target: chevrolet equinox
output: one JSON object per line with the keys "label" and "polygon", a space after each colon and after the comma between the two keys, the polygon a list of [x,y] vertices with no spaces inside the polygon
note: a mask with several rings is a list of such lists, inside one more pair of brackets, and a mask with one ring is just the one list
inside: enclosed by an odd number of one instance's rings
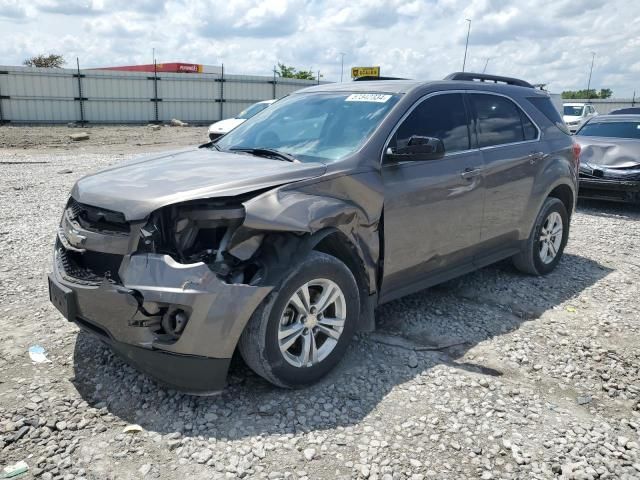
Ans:
{"label": "chevrolet equinox", "polygon": [[566,244],[576,197],[579,153],[549,95],[518,79],[458,72],[441,81],[378,80],[313,86],[285,97],[214,142],[194,148],[133,160],[82,178],[74,185],[58,230],[49,285],[50,299],[66,318],[102,340],[140,370],[175,388],[200,395],[224,389],[229,363],[236,349],[254,372],[280,387],[296,387],[316,382],[339,362],[355,332],[373,330],[375,306],[510,257],[520,271],[534,275],[546,275],[558,265]]}

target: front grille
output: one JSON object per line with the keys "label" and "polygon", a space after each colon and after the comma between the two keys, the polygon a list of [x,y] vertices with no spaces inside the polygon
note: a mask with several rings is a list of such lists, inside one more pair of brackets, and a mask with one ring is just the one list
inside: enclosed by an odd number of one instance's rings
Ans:
{"label": "front grille", "polygon": [[106,278],[120,284],[120,279],[118,275],[118,271],[123,259],[122,255],[111,254],[91,251],[86,251],[82,253],[65,249],[59,240],[56,244],[58,267],[65,273],[69,280],[76,281],[80,283],[95,285],[100,283]]}
{"label": "front grille", "polygon": [[77,221],[82,227],[93,232],[106,233],[116,233],[125,234],[130,232],[130,226],[121,212],[117,212],[80,203],[71,197],[67,207],[71,217]]}

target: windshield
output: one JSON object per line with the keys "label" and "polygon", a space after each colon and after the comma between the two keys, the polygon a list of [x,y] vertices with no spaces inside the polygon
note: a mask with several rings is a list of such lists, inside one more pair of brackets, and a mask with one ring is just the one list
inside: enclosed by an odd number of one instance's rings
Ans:
{"label": "windshield", "polygon": [[399,99],[399,95],[372,93],[341,93],[294,94],[279,101],[271,107],[233,130],[215,143],[221,150],[248,149],[272,149],[293,155],[301,161],[312,161],[331,162],[339,160],[358,150]]}
{"label": "windshield", "polygon": [[569,106],[565,105],[564,108],[564,115],[569,116],[581,116],[583,111],[583,107],[581,106]]}
{"label": "windshield", "polygon": [[256,103],[247,108],[239,113],[235,118],[242,119],[248,119],[252,117],[269,106],[269,103]]}
{"label": "windshield", "polygon": [[589,122],[576,134],[582,136],[587,136],[610,137],[617,138],[640,139],[640,120],[636,121],[618,122]]}

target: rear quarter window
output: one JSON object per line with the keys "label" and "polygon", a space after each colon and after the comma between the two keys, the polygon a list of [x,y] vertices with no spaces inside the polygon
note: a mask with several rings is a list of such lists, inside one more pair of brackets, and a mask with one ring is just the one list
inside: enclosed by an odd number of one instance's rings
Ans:
{"label": "rear quarter window", "polygon": [[537,137],[537,129],[528,118],[514,102],[507,98],[501,96],[481,93],[474,93],[468,97],[476,113],[476,128],[479,146],[484,147],[495,146],[533,140]]}
{"label": "rear quarter window", "polygon": [[570,133],[560,113],[553,104],[550,98],[539,96],[537,97],[528,97],[527,100],[539,111],[558,128],[566,134],[570,134]]}

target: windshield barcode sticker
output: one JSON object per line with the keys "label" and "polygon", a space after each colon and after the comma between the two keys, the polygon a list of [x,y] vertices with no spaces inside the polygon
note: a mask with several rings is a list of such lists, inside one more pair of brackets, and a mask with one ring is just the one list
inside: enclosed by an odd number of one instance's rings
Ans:
{"label": "windshield barcode sticker", "polygon": [[393,95],[387,94],[357,93],[359,94],[352,94],[347,97],[344,101],[351,102],[371,102],[384,103],[388,101]]}

